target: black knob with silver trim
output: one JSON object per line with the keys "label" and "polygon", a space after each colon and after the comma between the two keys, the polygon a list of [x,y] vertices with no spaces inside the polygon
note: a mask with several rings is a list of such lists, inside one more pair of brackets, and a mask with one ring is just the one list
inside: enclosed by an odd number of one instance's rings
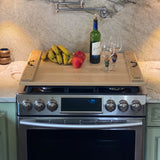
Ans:
{"label": "black knob with silver trim", "polygon": [[26,99],[22,101],[22,106],[24,110],[30,111],[32,108],[32,104],[29,99]]}
{"label": "black knob with silver trim", "polygon": [[118,109],[123,112],[126,112],[128,110],[129,106],[127,101],[125,100],[120,100],[118,105]]}
{"label": "black knob with silver trim", "polygon": [[52,99],[48,101],[47,106],[48,110],[52,111],[51,112],[55,111],[58,107],[58,106],[57,102],[53,99]]}
{"label": "black knob with silver trim", "polygon": [[131,105],[131,109],[135,112],[139,112],[142,108],[142,106],[139,100],[133,100]]}
{"label": "black knob with silver trim", "polygon": [[45,106],[45,105],[42,99],[37,99],[39,100],[36,100],[34,104],[34,108],[39,112],[43,110],[44,110]]}
{"label": "black knob with silver trim", "polygon": [[116,109],[116,105],[114,101],[112,100],[108,100],[105,105],[106,110],[110,112],[114,111]]}

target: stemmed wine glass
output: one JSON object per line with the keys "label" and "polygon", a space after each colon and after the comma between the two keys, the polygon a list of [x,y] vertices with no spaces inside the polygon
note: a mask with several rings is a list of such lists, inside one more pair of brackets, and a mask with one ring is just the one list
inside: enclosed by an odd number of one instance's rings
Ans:
{"label": "stemmed wine glass", "polygon": [[112,56],[111,54],[112,59],[113,67],[115,67],[115,63],[117,62],[117,57],[118,59],[117,53],[119,53],[122,48],[122,39],[118,36],[116,37],[110,39],[112,39],[111,42],[112,47],[114,48],[113,51]]}
{"label": "stemmed wine glass", "polygon": [[113,45],[115,49],[115,53],[118,53],[122,48],[122,39],[119,37],[114,37],[112,40],[112,45]]}
{"label": "stemmed wine glass", "polygon": [[110,38],[109,40],[102,43],[101,46],[101,54],[103,58],[107,56],[108,55],[109,56],[112,52],[111,43]]}
{"label": "stemmed wine glass", "polygon": [[111,44],[111,36],[108,41],[103,42],[101,45],[101,55],[104,61],[105,66],[105,70],[110,71],[108,70],[112,70],[110,65],[111,61],[111,57],[113,50],[113,46]]}

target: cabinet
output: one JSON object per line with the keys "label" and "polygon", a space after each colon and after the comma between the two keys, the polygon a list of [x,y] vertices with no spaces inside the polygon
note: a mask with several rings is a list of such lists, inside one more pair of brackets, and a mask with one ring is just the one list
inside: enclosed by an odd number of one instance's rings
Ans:
{"label": "cabinet", "polygon": [[16,103],[0,103],[0,160],[17,160],[17,156],[16,135]]}
{"label": "cabinet", "polygon": [[147,107],[147,119],[146,136],[146,160],[160,160],[160,104],[148,104]]}
{"label": "cabinet", "polygon": [[6,129],[7,125],[6,124],[6,120],[5,113],[4,112],[0,112],[0,160],[7,160],[7,133]]}

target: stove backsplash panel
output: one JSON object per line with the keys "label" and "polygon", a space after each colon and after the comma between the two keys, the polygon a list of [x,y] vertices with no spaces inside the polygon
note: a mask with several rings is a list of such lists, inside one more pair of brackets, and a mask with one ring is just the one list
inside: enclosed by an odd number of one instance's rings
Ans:
{"label": "stove backsplash panel", "polygon": [[[10,48],[12,60],[27,60],[32,50],[45,50],[51,47],[52,44],[62,44],[71,51],[81,50],[85,52],[89,52],[89,34],[92,30],[93,16],[96,12],[62,12],[56,13],[55,4],[46,0],[0,0],[0,7],[1,14],[0,19],[0,47],[6,47]],[[99,0],[101,1],[93,0],[87,0],[86,7],[98,7],[107,6],[112,13],[112,17],[103,19],[99,17],[99,29],[102,35],[102,41],[106,40],[110,35],[114,36],[118,35],[122,37],[123,41],[123,47],[122,51],[127,50],[132,50],[136,53],[138,60],[160,60],[160,53],[159,55],[160,47],[160,0],[113,0]]]}

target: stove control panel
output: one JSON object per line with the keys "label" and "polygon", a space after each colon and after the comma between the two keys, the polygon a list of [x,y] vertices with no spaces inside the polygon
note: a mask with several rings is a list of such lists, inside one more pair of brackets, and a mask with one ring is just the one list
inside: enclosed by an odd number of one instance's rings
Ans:
{"label": "stove control panel", "polygon": [[17,98],[17,111],[18,115],[24,115],[28,116],[32,115],[45,115],[43,116],[50,115],[54,116],[65,115],[88,115],[109,116],[145,116],[146,114],[146,96],[144,95],[55,95],[47,94],[43,95],[37,94],[18,94],[16,98]]}

